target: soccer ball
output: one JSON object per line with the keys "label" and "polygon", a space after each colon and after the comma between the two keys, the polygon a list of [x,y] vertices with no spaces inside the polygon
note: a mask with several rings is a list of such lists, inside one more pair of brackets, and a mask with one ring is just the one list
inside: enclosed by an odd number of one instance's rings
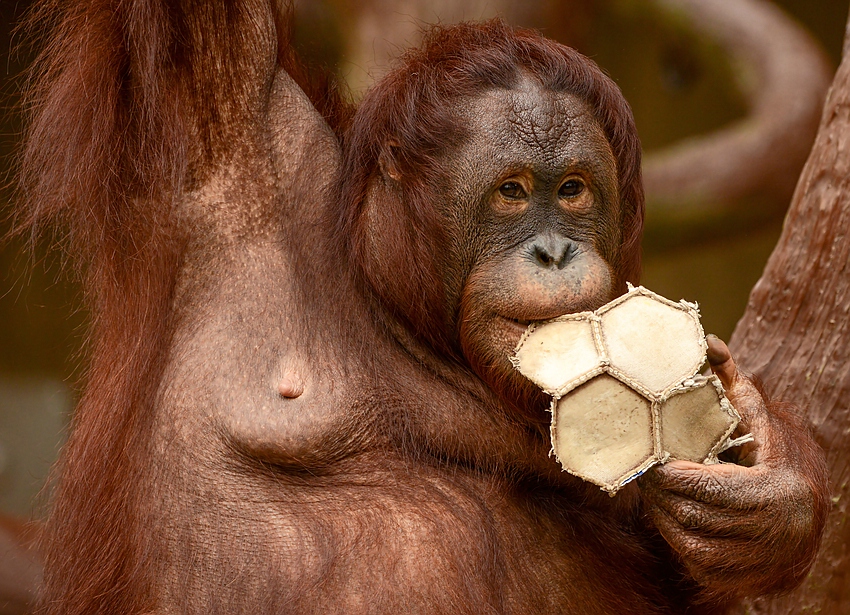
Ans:
{"label": "soccer ball", "polygon": [[570,314],[545,322],[531,324],[520,341],[511,360],[515,367],[552,397],[551,449],[565,470],[595,484],[612,494],[655,464],[678,458],[703,463],[714,463],[741,418],[726,398],[718,377],[698,375],[705,361],[707,346],[696,305],[683,301],[675,303],[642,287],[629,287],[629,292],[593,312]]}

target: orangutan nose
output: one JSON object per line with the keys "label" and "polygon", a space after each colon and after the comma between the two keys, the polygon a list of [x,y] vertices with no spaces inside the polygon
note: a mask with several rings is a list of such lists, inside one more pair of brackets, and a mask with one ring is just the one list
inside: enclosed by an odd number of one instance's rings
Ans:
{"label": "orangutan nose", "polygon": [[535,260],[541,267],[548,268],[563,268],[566,264],[570,262],[576,253],[577,247],[575,243],[569,239],[555,235],[544,235],[536,239],[531,246],[530,250]]}

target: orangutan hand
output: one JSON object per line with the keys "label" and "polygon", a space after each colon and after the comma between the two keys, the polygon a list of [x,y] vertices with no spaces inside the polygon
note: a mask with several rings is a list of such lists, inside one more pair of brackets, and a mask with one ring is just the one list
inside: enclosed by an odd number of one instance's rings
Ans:
{"label": "orangutan hand", "polygon": [[732,449],[721,457],[734,462],[706,465],[683,461],[674,461],[649,471],[640,481],[641,490],[652,522],[706,594],[716,597],[753,596],[789,589],[800,583],[813,561],[825,521],[829,493],[823,454],[795,410],[767,402],[753,380],[739,372],[725,343],[713,336],[708,336],[708,359],[712,370],[720,379],[730,400],[743,418],[733,437],[752,432],[755,442]]}

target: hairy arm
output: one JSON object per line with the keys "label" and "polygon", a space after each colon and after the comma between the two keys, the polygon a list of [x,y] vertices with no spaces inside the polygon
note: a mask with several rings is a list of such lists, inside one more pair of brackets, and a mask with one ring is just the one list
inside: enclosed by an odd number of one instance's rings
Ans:
{"label": "hairy arm", "polygon": [[[285,14],[270,0],[221,1],[215,0],[44,0],[35,11],[31,26],[45,32],[45,47],[33,71],[27,99],[29,118],[20,168],[21,201],[18,222],[19,232],[58,230],[80,270],[91,315],[86,383],[62,457],[45,546],[44,604],[59,613],[131,613],[147,604],[154,579],[149,579],[154,538],[140,524],[149,474],[148,437],[158,419],[156,404],[175,341],[209,314],[211,306],[185,300],[181,292],[204,285],[186,266],[210,261],[200,252],[212,246],[244,255],[250,229],[262,229],[266,245],[281,245],[283,217],[260,217],[282,203],[275,196],[301,174],[305,134],[324,124],[294,81],[281,71],[295,66],[288,51]],[[326,137],[321,151],[334,153],[336,140]],[[270,120],[270,111],[289,116]],[[291,191],[285,202],[298,202]],[[214,185],[224,176],[227,185]]]}

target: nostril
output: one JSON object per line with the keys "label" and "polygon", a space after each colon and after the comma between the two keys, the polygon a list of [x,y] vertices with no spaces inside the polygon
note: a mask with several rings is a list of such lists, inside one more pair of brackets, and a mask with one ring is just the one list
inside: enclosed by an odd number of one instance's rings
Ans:
{"label": "nostril", "polygon": [[571,261],[577,252],[577,246],[571,241],[565,238],[545,237],[535,242],[531,248],[531,253],[538,264],[547,268],[556,267],[561,268]]}
{"label": "nostril", "polygon": [[555,259],[546,249],[539,246],[534,246],[534,255],[537,261],[542,265],[548,267],[555,263]]}

